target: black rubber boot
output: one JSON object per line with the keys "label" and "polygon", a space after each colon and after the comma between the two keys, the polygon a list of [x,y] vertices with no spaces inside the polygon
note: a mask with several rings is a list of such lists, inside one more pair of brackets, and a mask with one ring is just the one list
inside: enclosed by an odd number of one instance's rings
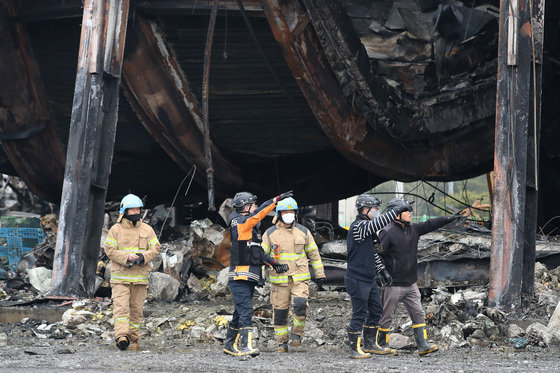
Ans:
{"label": "black rubber boot", "polygon": [[259,350],[252,347],[252,327],[247,327],[239,329],[239,341],[240,345],[237,347],[239,351],[238,354],[240,356],[244,356],[249,355],[253,357],[260,354]]}
{"label": "black rubber boot", "polygon": [[116,346],[121,350],[125,350],[128,348],[129,344],[129,338],[126,336],[122,336],[116,339]]}
{"label": "black rubber boot", "polygon": [[301,346],[302,342],[302,338],[301,336],[296,334],[292,334],[290,340],[290,341],[291,346],[298,347],[296,346]]}
{"label": "black rubber boot", "polygon": [[228,323],[228,327],[226,335],[226,338],[224,342],[224,354],[236,356],[240,355],[236,345],[236,340],[239,333],[239,329],[231,327],[231,323]]}
{"label": "black rubber boot", "polygon": [[350,358],[356,359],[360,359],[367,358],[371,357],[372,355],[363,351],[360,345],[361,343],[361,332],[354,332],[348,331],[348,335],[350,348]]}
{"label": "black rubber boot", "polygon": [[397,355],[397,351],[393,349],[386,347],[382,347],[378,345],[377,340],[378,327],[374,326],[364,326],[363,332],[364,338],[364,344],[363,351],[366,352],[375,354],[380,355],[385,355],[392,356]]}
{"label": "black rubber boot", "polygon": [[288,352],[288,344],[289,343],[285,342],[278,345],[277,352],[281,352],[286,353]]}
{"label": "black rubber boot", "polygon": [[413,326],[414,336],[417,344],[418,350],[418,355],[425,355],[440,350],[436,344],[429,344],[427,340],[426,324],[417,324]]}
{"label": "black rubber boot", "polygon": [[377,336],[377,342],[380,347],[385,347],[389,348],[389,328],[385,329],[383,329],[379,327],[378,329]]}

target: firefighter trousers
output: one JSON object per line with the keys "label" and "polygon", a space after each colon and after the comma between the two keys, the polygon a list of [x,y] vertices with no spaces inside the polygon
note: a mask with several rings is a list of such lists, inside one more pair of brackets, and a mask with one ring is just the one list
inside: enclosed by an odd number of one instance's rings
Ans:
{"label": "firefighter trousers", "polygon": [[287,342],[289,338],[288,331],[288,316],[290,304],[293,310],[293,319],[292,334],[296,334],[303,337],[308,304],[307,300],[309,295],[309,286],[308,281],[298,281],[294,282],[292,276],[288,276],[288,283],[271,285],[271,295],[270,297],[273,308],[273,321],[276,338],[279,344]]}
{"label": "firefighter trousers", "polygon": [[140,327],[143,316],[143,308],[144,302],[147,296],[147,290],[148,286],[144,284],[122,284],[111,284],[112,288],[113,311],[114,319],[114,329],[115,339],[124,336],[128,337],[131,343],[139,342],[140,334]]}

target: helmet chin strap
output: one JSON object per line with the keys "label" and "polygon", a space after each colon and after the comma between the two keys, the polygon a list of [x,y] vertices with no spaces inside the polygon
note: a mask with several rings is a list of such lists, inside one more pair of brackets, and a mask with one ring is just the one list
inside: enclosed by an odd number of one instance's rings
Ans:
{"label": "helmet chin strap", "polygon": [[407,226],[410,226],[411,223],[409,221],[405,221],[400,218],[398,218],[394,220],[396,221],[403,224]]}
{"label": "helmet chin strap", "polygon": [[371,206],[365,213],[361,212],[363,209],[363,208],[359,210],[359,215],[366,217],[369,220],[371,220],[369,216],[370,215],[368,215],[372,208]]}

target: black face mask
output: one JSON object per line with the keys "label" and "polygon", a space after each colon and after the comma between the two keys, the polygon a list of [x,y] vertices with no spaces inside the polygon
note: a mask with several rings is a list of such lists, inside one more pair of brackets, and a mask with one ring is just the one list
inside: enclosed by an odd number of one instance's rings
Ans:
{"label": "black face mask", "polygon": [[141,216],[140,214],[128,214],[130,215],[126,215],[126,218],[133,223],[134,226],[136,226],[136,223],[140,220]]}

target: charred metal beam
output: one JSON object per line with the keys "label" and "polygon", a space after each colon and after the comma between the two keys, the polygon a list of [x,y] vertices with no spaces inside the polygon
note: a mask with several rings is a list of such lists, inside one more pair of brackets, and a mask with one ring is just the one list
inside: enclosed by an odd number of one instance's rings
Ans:
{"label": "charred metal beam", "polygon": [[[172,51],[168,46],[156,24],[138,14],[135,21],[135,27],[131,29],[127,39],[127,51],[124,59],[122,84],[125,96],[145,128],[177,164],[187,173],[195,164],[199,170],[206,169],[207,162],[205,158],[203,133],[204,127],[201,108],[180,68]],[[216,193],[222,196],[220,190],[241,186],[240,172],[237,167],[226,159],[212,143],[211,145],[215,173]],[[207,181],[202,173],[196,173],[195,179],[198,184],[205,186]]]}
{"label": "charred metal beam", "polygon": [[129,0],[86,0],[84,4],[83,20],[74,97],[70,128],[66,168],[61,202],[60,221],[53,265],[53,276],[50,295],[57,296],[93,295],[95,288],[95,266],[100,244],[101,231],[104,213],[104,205],[113,154],[117,120],[120,82],[129,7]]}
{"label": "charred metal beam", "polygon": [[530,90],[532,94],[529,100],[530,112],[527,145],[527,172],[525,206],[525,234],[523,251],[522,294],[528,298],[534,296],[534,272],[536,256],[536,242],[539,180],[538,176],[540,147],[541,116],[542,90],[542,66],[543,60],[545,0],[533,2],[529,1],[529,7],[531,22],[531,49],[532,49]]}
{"label": "charred metal beam", "polygon": [[218,5],[220,1],[218,0],[214,0],[210,16],[205,48],[204,54],[203,67],[202,92],[202,110],[204,129],[204,149],[206,164],[207,185],[208,197],[208,211],[216,211],[214,200],[214,171],[212,159],[209,116],[209,94],[210,68],[212,49]]}
{"label": "charred metal beam", "polygon": [[[528,269],[534,270],[535,242],[536,228],[531,220],[536,220],[536,191],[537,181],[534,176],[537,168],[538,160],[527,154],[529,149],[534,155],[538,150],[528,140],[528,134],[532,132],[533,144],[538,141],[539,122],[531,114],[531,101],[538,102],[533,109],[540,110],[540,75],[533,75],[531,65],[532,43],[537,37],[532,24],[531,8],[540,9],[544,18],[544,5],[542,0],[505,0],[501,2],[500,17],[496,123],[495,138],[493,220],[489,302],[494,306],[509,310],[520,307],[523,273],[527,282],[534,281],[533,276],[527,274]],[[533,285],[528,283],[524,286],[526,291],[532,291]],[[531,190],[531,198],[527,199],[527,189]],[[536,83],[534,90],[530,89],[532,81]],[[538,44],[542,47],[542,32]]]}
{"label": "charred metal beam", "polygon": [[62,145],[56,133],[56,120],[49,110],[47,97],[38,68],[34,59],[26,29],[22,24],[10,22],[9,18],[17,15],[14,3],[10,0],[1,0],[0,5],[0,33],[2,40],[0,48],[0,139],[4,150],[19,175],[36,195],[46,200],[55,201],[60,198],[60,187],[63,178],[65,158]]}

